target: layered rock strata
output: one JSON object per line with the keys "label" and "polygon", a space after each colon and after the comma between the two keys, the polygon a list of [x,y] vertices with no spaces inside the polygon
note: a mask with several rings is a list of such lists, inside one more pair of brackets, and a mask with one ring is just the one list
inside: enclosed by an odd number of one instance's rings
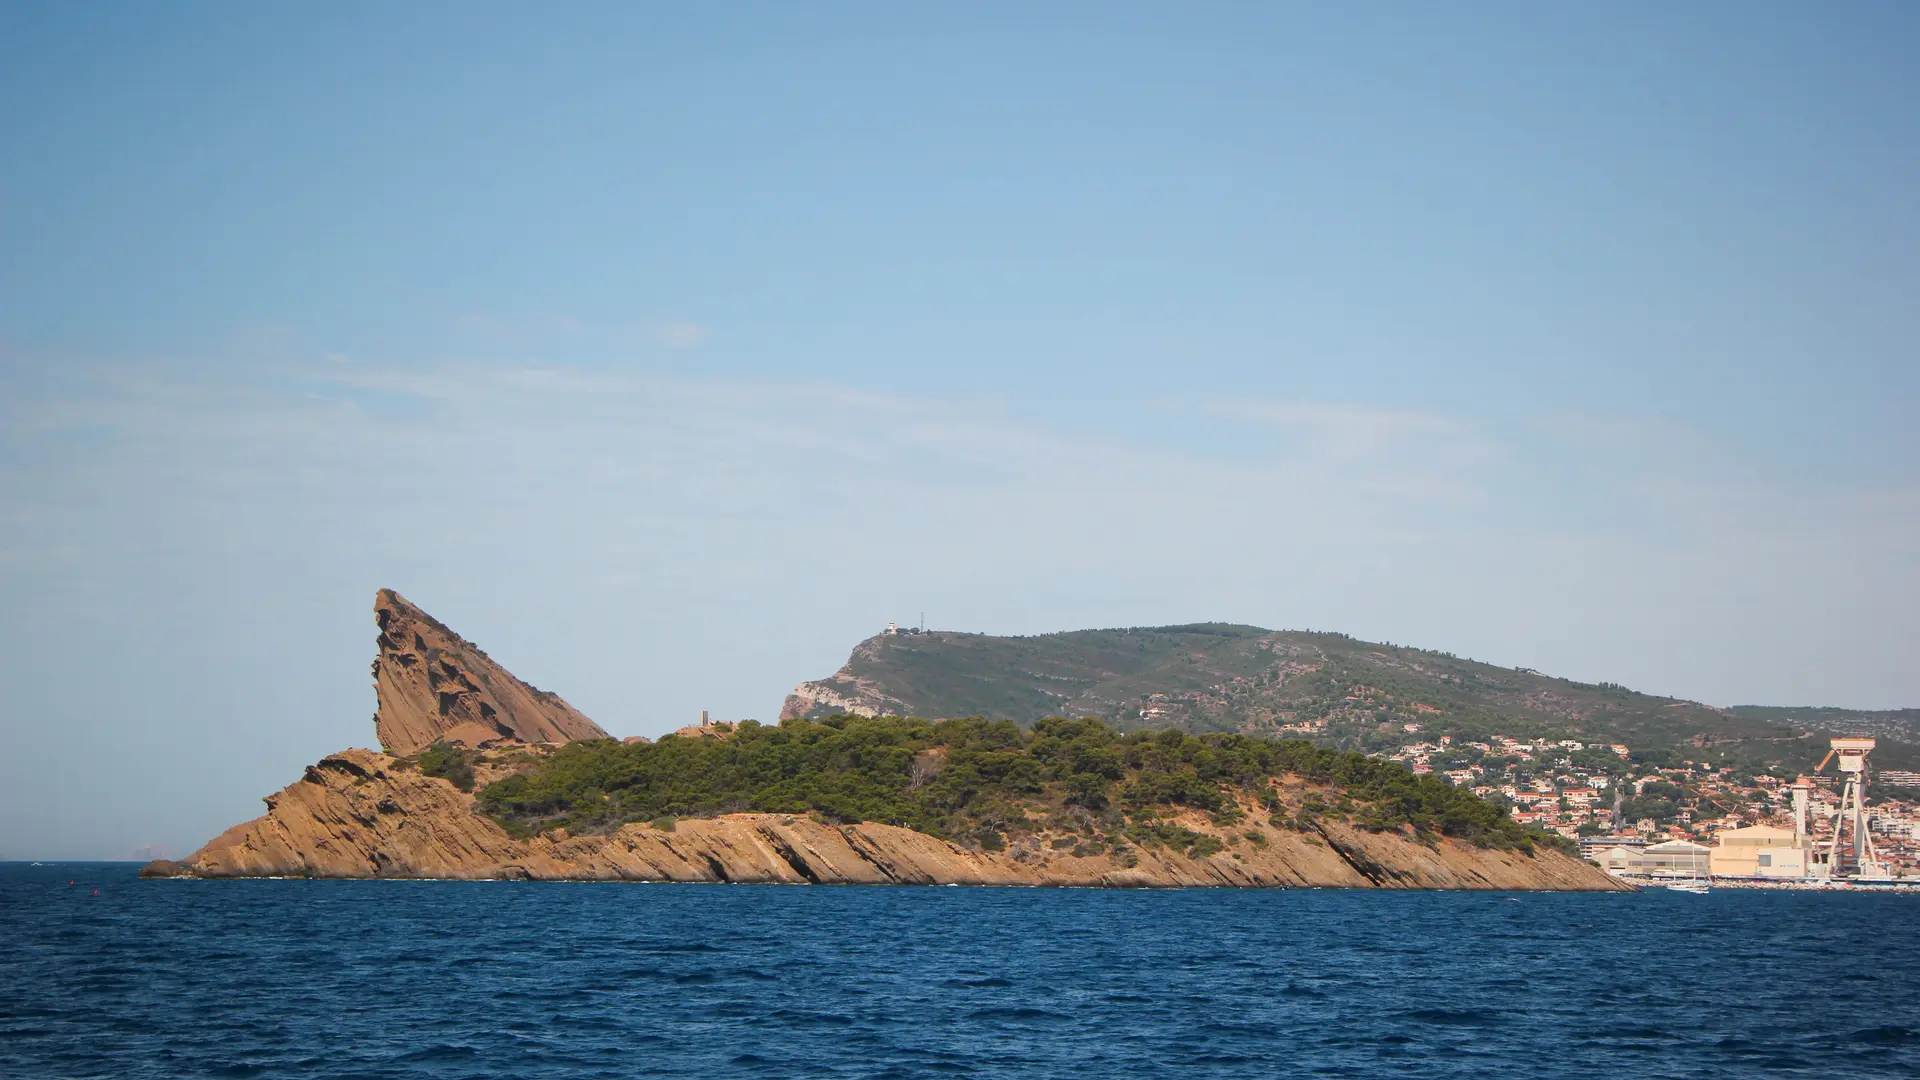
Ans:
{"label": "layered rock strata", "polygon": [[538,689],[513,676],[479,649],[392,590],[382,589],[376,594],[375,611],[379,651],[372,668],[379,702],[374,724],[381,746],[393,754],[411,755],[443,739],[475,746],[493,739],[557,744],[579,739],[609,738],[606,732],[556,694]]}
{"label": "layered rock strata", "polygon": [[1165,849],[1136,849],[1132,867],[1106,854],[1077,856],[1051,847],[1041,835],[1002,853],[979,852],[909,829],[882,824],[828,825],[804,816],[748,813],[678,821],[671,830],[633,823],[605,835],[567,836],[562,829],[521,841],[478,812],[476,799],[445,780],[424,775],[409,762],[371,750],[348,750],[323,759],[299,781],[267,799],[268,814],[229,830],[182,863],[153,863],[149,876],[498,879],[817,884],[1308,887],[1422,889],[1604,890],[1625,888],[1592,865],[1552,851],[1529,856],[1446,841],[1423,843],[1399,833],[1370,834],[1334,824],[1306,834],[1274,829],[1206,830],[1230,845],[1218,854],[1195,858]]}

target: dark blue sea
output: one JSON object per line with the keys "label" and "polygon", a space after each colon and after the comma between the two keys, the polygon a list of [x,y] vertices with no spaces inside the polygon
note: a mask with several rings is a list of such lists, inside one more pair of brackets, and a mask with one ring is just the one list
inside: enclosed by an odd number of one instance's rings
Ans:
{"label": "dark blue sea", "polygon": [[132,864],[0,865],[0,1077],[499,1077],[504,1078],[645,1077],[1908,1077],[1920,1075],[1920,896],[1740,892],[1583,895],[706,886],[416,882],[140,881]]}

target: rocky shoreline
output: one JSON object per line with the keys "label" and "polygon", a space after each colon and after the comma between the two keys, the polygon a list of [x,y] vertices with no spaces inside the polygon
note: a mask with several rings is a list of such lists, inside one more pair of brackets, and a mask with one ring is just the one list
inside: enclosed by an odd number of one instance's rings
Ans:
{"label": "rocky shoreline", "polygon": [[229,830],[183,862],[155,862],[144,872],[151,877],[275,877],[717,882],[801,884],[1036,885],[1102,887],[1279,887],[1610,891],[1628,888],[1584,861],[1551,850],[1528,854],[1479,848],[1449,839],[1422,842],[1400,833],[1369,833],[1331,822],[1308,834],[1270,828],[1208,831],[1222,839],[1223,851],[1200,858],[1165,849],[1136,849],[1130,864],[1105,854],[1081,856],[1053,848],[1043,834],[1003,852],[978,851],[913,830],[882,824],[834,825],[795,815],[734,814],[704,819],[680,819],[668,829],[633,823],[603,835],[569,836],[563,829],[520,840],[478,811],[475,798],[443,779],[423,775],[407,761],[376,751],[355,749],[324,758],[297,782],[268,799],[269,813]]}

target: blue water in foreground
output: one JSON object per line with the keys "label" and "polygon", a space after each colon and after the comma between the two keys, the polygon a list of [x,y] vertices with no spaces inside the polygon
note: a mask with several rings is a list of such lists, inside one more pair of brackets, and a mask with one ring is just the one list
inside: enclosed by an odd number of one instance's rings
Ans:
{"label": "blue water in foreground", "polygon": [[1140,1076],[1585,1077],[1920,1076],[1920,897],[1739,892],[1576,895],[705,886],[404,882],[138,881],[132,865],[0,865],[0,1077],[1135,1077]]}

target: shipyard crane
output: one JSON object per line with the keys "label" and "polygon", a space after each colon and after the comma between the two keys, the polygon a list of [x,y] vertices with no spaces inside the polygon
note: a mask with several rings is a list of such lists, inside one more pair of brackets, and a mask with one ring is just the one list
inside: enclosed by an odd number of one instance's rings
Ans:
{"label": "shipyard crane", "polygon": [[[1844,858],[1851,863],[1852,877],[1877,877],[1881,872],[1867,827],[1864,799],[1868,770],[1868,757],[1877,741],[1869,737],[1840,737],[1830,739],[1830,752],[1814,771],[1817,775],[1838,757],[1838,777],[1842,782],[1841,797],[1831,816],[1832,834],[1827,836],[1823,861],[1827,878],[1838,877],[1843,865],[1841,842],[1843,833],[1850,831],[1850,842]],[[1819,845],[1816,840],[1815,849],[1818,858]]]}

